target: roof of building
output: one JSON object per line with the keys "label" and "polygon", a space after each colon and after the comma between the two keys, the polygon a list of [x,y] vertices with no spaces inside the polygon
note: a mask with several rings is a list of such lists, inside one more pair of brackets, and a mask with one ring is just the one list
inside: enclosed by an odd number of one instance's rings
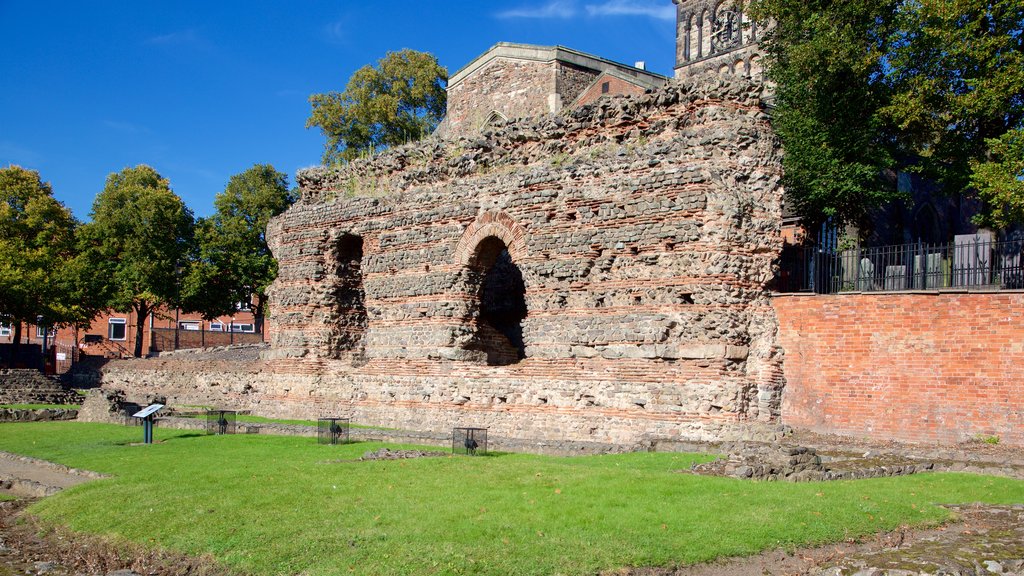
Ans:
{"label": "roof of building", "polygon": [[500,42],[471,61],[448,78],[448,88],[456,86],[469,76],[495,59],[500,58],[546,62],[559,61],[601,72],[607,72],[647,88],[661,87],[669,78],[643,69],[609,60],[562,46],[543,46]]}

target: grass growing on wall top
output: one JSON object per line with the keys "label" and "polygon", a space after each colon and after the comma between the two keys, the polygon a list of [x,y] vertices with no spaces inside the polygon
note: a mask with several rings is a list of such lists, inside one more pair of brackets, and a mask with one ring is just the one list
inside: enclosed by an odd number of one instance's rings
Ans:
{"label": "grass growing on wall top", "polygon": [[0,424],[0,448],[114,475],[73,488],[35,504],[31,510],[47,521],[65,524],[76,530],[119,536],[193,554],[210,552],[229,567],[257,574],[366,574],[590,574],[623,566],[676,565],[757,552],[768,548],[831,541],[897,527],[903,523],[935,523],[948,517],[936,504],[968,502],[1024,503],[1024,482],[963,474],[928,474],[905,477],[825,483],[762,483],[675,473],[706,457],[671,453],[649,453],[563,458],[514,454],[485,457],[451,457],[393,461],[355,461],[363,452],[381,447],[377,442],[325,447],[308,438],[249,435],[206,436],[187,431],[156,429],[157,445],[130,446],[141,439],[141,429],[83,423]]}

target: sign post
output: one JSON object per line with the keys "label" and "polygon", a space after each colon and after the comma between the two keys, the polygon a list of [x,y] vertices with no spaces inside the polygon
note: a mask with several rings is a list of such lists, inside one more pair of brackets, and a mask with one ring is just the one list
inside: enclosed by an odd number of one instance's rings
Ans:
{"label": "sign post", "polygon": [[143,424],[144,444],[151,444],[153,441],[153,430],[156,412],[163,408],[164,404],[153,404],[131,415],[133,417],[142,419]]}

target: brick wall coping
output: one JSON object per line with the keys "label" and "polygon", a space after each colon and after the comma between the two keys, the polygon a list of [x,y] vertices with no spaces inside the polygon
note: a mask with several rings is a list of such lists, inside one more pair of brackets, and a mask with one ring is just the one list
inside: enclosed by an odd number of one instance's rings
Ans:
{"label": "brick wall coping", "polygon": [[934,296],[950,294],[1002,295],[1007,294],[1024,294],[1024,289],[1006,289],[1002,290],[990,289],[975,290],[959,288],[948,288],[950,289],[931,290],[889,291],[852,291],[829,294],[821,294],[806,292],[787,293],[771,292],[770,296],[774,298],[799,297],[844,296],[866,295],[871,296],[888,296],[911,295]]}
{"label": "brick wall coping", "polygon": [[645,87],[656,88],[664,85],[668,78],[659,74],[561,46],[545,46],[499,42],[450,76],[448,82],[448,90],[457,85],[494,59],[501,58],[547,62],[559,61],[604,72],[614,70],[626,75],[630,80]]}

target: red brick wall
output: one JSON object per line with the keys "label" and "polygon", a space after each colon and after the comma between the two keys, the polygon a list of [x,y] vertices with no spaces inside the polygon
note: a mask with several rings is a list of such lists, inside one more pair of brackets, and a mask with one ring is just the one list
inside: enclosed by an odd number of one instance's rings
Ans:
{"label": "red brick wall", "polygon": [[772,300],[780,324],[779,341],[785,351],[784,368],[787,382],[783,398],[782,419],[787,424],[820,432],[919,442],[956,442],[984,436],[998,436],[1003,444],[1024,445],[1024,293],[904,294],[813,296],[807,295],[777,296]]}
{"label": "red brick wall", "polygon": [[[582,94],[577,99],[573,104],[578,105],[591,104],[603,96],[614,96],[627,94],[636,95],[643,94],[646,89],[641,86],[630,83],[622,79],[608,75],[604,75],[596,81]],[[606,81],[609,85],[608,93],[602,92],[602,86]]]}

